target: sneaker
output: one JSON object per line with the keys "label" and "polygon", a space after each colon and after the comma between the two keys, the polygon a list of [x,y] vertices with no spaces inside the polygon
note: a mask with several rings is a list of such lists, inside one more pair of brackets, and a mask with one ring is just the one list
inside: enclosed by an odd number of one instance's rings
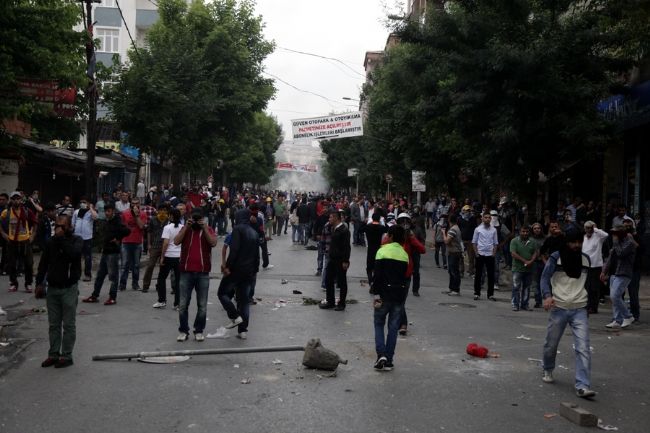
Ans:
{"label": "sneaker", "polygon": [[512,310],[513,311],[518,311],[521,310],[517,307],[514,307],[513,305]]}
{"label": "sneaker", "polygon": [[82,302],[87,303],[95,303],[99,302],[98,298],[94,296],[90,295],[92,296],[90,296],[86,298],[82,299]]}
{"label": "sneaker", "polygon": [[392,361],[387,361],[384,366],[383,370],[386,371],[392,371],[394,367],[394,365]]}
{"label": "sneaker", "polygon": [[241,332],[239,333],[238,333],[236,337],[242,340],[246,340],[247,338],[247,332]]}
{"label": "sneaker", "polygon": [[65,368],[70,366],[73,365],[73,360],[68,358],[59,358],[59,359],[54,366],[56,368]]}
{"label": "sneaker", "polygon": [[5,315],[7,314],[5,310],[2,309],[2,307],[0,307],[0,317],[1,315]]}
{"label": "sneaker", "polygon": [[334,309],[336,306],[333,304],[325,303],[321,303],[318,305],[320,309]]}
{"label": "sneaker", "polygon": [[586,388],[581,388],[576,391],[576,395],[579,397],[583,398],[587,398],[594,397],[597,393],[594,391],[590,389]]}
{"label": "sneaker", "polygon": [[480,295],[474,295],[474,298],[473,298],[475,301],[480,299]]}
{"label": "sneaker", "polygon": [[607,329],[608,328],[613,329],[617,329],[621,328],[621,323],[620,325],[617,321],[613,320],[612,322],[605,325]]}
{"label": "sneaker", "polygon": [[407,334],[407,328],[405,327],[401,327],[403,328],[400,328],[398,332],[400,336],[406,336]]}
{"label": "sneaker", "polygon": [[54,365],[57,363],[58,359],[50,357],[47,358],[42,362],[41,367],[46,368]]}
{"label": "sneaker", "polygon": [[135,286],[131,288],[133,289],[132,290],[136,291],[140,291],[142,290],[139,286]]}
{"label": "sneaker", "polygon": [[315,276],[320,276],[322,275],[322,271],[317,271],[315,274]]}
{"label": "sneaker", "polygon": [[495,302],[497,301],[495,297],[493,296],[489,296],[488,299],[494,302]]}
{"label": "sneaker", "polygon": [[111,298],[107,299],[104,303],[104,305],[112,305],[116,304],[116,300]]}
{"label": "sneaker", "polygon": [[270,264],[266,267],[263,267],[263,270],[269,270],[275,267],[273,266],[275,265]]}
{"label": "sneaker", "polygon": [[157,302],[153,304],[153,308],[159,309],[167,307],[166,306],[166,302]]}
{"label": "sneaker", "polygon": [[174,311],[179,311],[180,307],[179,309],[179,305],[174,305],[173,308]]}
{"label": "sneaker", "polygon": [[177,342],[183,342],[187,340],[188,338],[188,334],[183,332],[179,334],[177,338]]}
{"label": "sneaker", "polygon": [[24,291],[27,293],[32,293],[33,291],[32,287],[30,287],[32,286],[28,284],[26,285],[25,286]]}
{"label": "sneaker", "polygon": [[243,322],[243,318],[240,316],[238,316],[238,317],[228,322],[225,326],[226,329],[231,329],[235,327]]}
{"label": "sneaker", "polygon": [[387,362],[388,362],[386,357],[380,355],[374,365],[374,368],[377,370],[383,370]]}
{"label": "sneaker", "polygon": [[553,374],[552,376],[552,371],[544,371],[543,374],[542,381],[546,383],[553,383],[554,381]]}
{"label": "sneaker", "polygon": [[413,296],[418,297],[420,297],[420,295],[419,291],[413,291]]}
{"label": "sneaker", "polygon": [[199,332],[200,333],[195,333],[194,337],[196,342],[203,342],[205,339],[204,334]]}
{"label": "sneaker", "polygon": [[334,308],[335,311],[344,311],[346,307],[345,303],[343,303],[339,302]]}
{"label": "sneaker", "polygon": [[12,285],[9,286],[8,292],[17,292],[18,289],[17,286],[12,284]]}
{"label": "sneaker", "polygon": [[534,308],[537,309],[542,307],[542,304],[540,303],[535,303]]}
{"label": "sneaker", "polygon": [[457,291],[449,291],[447,294],[450,296],[460,296],[460,293]]}
{"label": "sneaker", "polygon": [[125,291],[126,289],[126,287],[119,287],[119,291]]}
{"label": "sneaker", "polygon": [[632,324],[635,321],[634,317],[632,317],[624,319],[621,325],[621,328],[626,328]]}
{"label": "sneaker", "polygon": [[86,282],[90,282],[92,280],[91,276],[89,276],[85,275],[82,279],[82,281]]}

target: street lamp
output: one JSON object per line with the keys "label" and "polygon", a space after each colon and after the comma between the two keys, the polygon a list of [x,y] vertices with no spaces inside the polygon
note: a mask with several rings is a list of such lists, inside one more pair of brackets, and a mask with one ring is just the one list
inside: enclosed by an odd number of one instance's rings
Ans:
{"label": "street lamp", "polygon": [[348,97],[342,97],[343,100],[353,101],[360,102],[360,100]]}

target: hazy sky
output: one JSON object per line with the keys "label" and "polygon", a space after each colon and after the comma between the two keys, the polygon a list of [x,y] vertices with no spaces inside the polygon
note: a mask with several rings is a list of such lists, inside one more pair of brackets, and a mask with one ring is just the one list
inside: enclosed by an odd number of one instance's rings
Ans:
{"label": "hazy sky", "polygon": [[[365,78],[363,64],[366,51],[383,50],[389,32],[384,25],[386,10],[383,0],[257,0],[257,13],[262,15],[266,26],[264,32],[267,39],[275,41],[277,46],[275,52],[269,56],[266,62],[266,72],[276,79],[276,99],[270,102],[268,112],[276,116],[282,125],[287,139],[291,139],[291,119],[320,116],[335,112],[341,112],[358,109],[358,102],[342,100],[343,96],[358,99]],[[291,52],[285,49],[301,51],[338,59],[346,64]],[[329,100],[294,89],[289,85],[321,95]],[[282,83],[280,79],[290,84]]]}

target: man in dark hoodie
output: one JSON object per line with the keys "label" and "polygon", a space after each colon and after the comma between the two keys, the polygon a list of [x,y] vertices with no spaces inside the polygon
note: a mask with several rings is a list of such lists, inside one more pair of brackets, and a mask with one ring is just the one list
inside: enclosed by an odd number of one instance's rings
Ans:
{"label": "man in dark hoodie", "polygon": [[[238,338],[243,339],[247,338],[249,320],[251,291],[255,283],[257,273],[259,269],[259,239],[258,232],[251,226],[249,210],[244,209],[237,212],[235,218],[235,225],[232,230],[229,248],[229,255],[225,265],[222,269],[224,277],[228,279],[228,284],[220,285],[218,293],[218,297],[230,320],[226,328],[238,327]],[[238,306],[233,305],[232,300],[234,295]]]}
{"label": "man in dark hoodie", "polygon": [[[372,290],[375,295],[374,308],[375,341],[377,357],[374,367],[377,370],[389,371],[393,369],[393,357],[405,302],[408,292],[409,280],[406,276],[409,263],[409,256],[402,246],[406,241],[406,231],[401,225],[394,225],[388,231],[388,241],[377,252],[374,267],[374,277]],[[388,331],[386,337],[383,330],[388,318]]]}
{"label": "man in dark hoodie", "polygon": [[130,231],[121,221],[120,217],[115,215],[115,207],[113,203],[107,203],[104,209],[106,220],[104,225],[103,244],[102,253],[97,274],[95,280],[93,293],[88,297],[83,299],[82,302],[89,303],[94,303],[98,302],[98,298],[105,278],[107,274],[111,283],[109,294],[109,298],[105,301],[104,305],[112,305],[116,303],[119,271],[119,263],[122,239],[128,235]]}
{"label": "man in dark hoodie", "polygon": [[374,212],[371,219],[372,221],[361,226],[361,237],[365,233],[367,241],[367,252],[366,269],[368,280],[368,284],[372,287],[376,254],[380,247],[383,235],[387,232],[388,228],[380,223],[381,216],[381,212]]}
{"label": "man in dark hoodie", "polygon": [[76,338],[76,311],[78,296],[78,282],[81,275],[81,260],[83,241],[81,237],[73,234],[70,225],[70,219],[66,216],[59,216],[56,220],[54,235],[47,241],[40,262],[36,279],[37,285],[41,285],[46,275],[48,279],[47,304],[50,346],[47,358],[41,363],[42,367],[64,368],[73,364],[72,353]]}

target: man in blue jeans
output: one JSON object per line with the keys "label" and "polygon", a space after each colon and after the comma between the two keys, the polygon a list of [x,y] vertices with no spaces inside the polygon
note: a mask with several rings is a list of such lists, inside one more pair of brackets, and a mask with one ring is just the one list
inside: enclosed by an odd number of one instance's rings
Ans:
{"label": "man in blue jeans", "polygon": [[94,289],[92,293],[89,297],[83,299],[82,302],[89,303],[97,303],[104,280],[108,275],[110,283],[109,297],[103,304],[108,306],[116,304],[116,300],[118,285],[120,251],[122,239],[130,233],[129,229],[123,225],[119,216],[115,214],[115,207],[113,203],[109,202],[105,204],[104,211],[106,220],[103,226],[102,241],[102,253],[97,274],[94,284]]}
{"label": "man in blue jeans", "polygon": [[179,333],[177,341],[182,342],[186,341],[189,335],[188,314],[188,307],[192,295],[192,291],[196,290],[197,311],[194,323],[194,332],[195,340],[199,342],[204,341],[204,330],[206,322],[208,292],[209,288],[209,275],[211,268],[211,249],[217,245],[217,238],[214,231],[205,220],[200,209],[195,209],[191,215],[191,219],[187,221],[183,227],[174,239],[174,243],[181,246],[180,274]]}
{"label": "man in blue jeans", "polygon": [[[372,291],[375,296],[374,305],[374,316],[375,342],[377,357],[374,368],[379,371],[390,371],[394,368],[393,359],[402,312],[408,292],[409,280],[406,275],[410,258],[402,246],[406,240],[405,228],[400,225],[393,225],[388,231],[388,242],[377,251],[372,286]],[[388,319],[388,331],[386,336],[384,333],[384,328]]]}
{"label": "man in blue jeans", "polygon": [[[238,327],[238,338],[246,340],[248,330],[250,306],[249,301],[259,267],[259,237],[257,231],[250,225],[250,212],[245,209],[237,212],[235,220],[236,224],[231,233],[229,241],[230,251],[228,258],[222,266],[224,278],[219,288],[218,297],[230,320],[225,328]],[[237,308],[232,304],[232,296],[236,296]]]}
{"label": "man in blue jeans", "polygon": [[558,344],[568,323],[571,328],[574,338],[574,345],[576,357],[575,374],[575,389],[578,397],[587,398],[595,396],[596,392],[591,389],[591,356],[589,338],[588,316],[586,308],[588,299],[587,291],[585,285],[590,264],[589,256],[581,252],[583,237],[581,233],[572,231],[565,236],[565,241],[560,250],[552,253],[547,262],[541,278],[544,309],[550,313],[543,353],[543,383],[553,383],[554,379],[552,374],[554,370]]}
{"label": "man in blue jeans", "polygon": [[609,257],[603,267],[601,275],[601,279],[604,283],[609,277],[610,287],[610,297],[612,304],[613,321],[604,326],[616,329],[629,327],[635,319],[628,309],[622,297],[630,284],[634,275],[634,264],[636,251],[638,245],[631,233],[629,233],[623,225],[618,225],[611,229],[612,245]]}

